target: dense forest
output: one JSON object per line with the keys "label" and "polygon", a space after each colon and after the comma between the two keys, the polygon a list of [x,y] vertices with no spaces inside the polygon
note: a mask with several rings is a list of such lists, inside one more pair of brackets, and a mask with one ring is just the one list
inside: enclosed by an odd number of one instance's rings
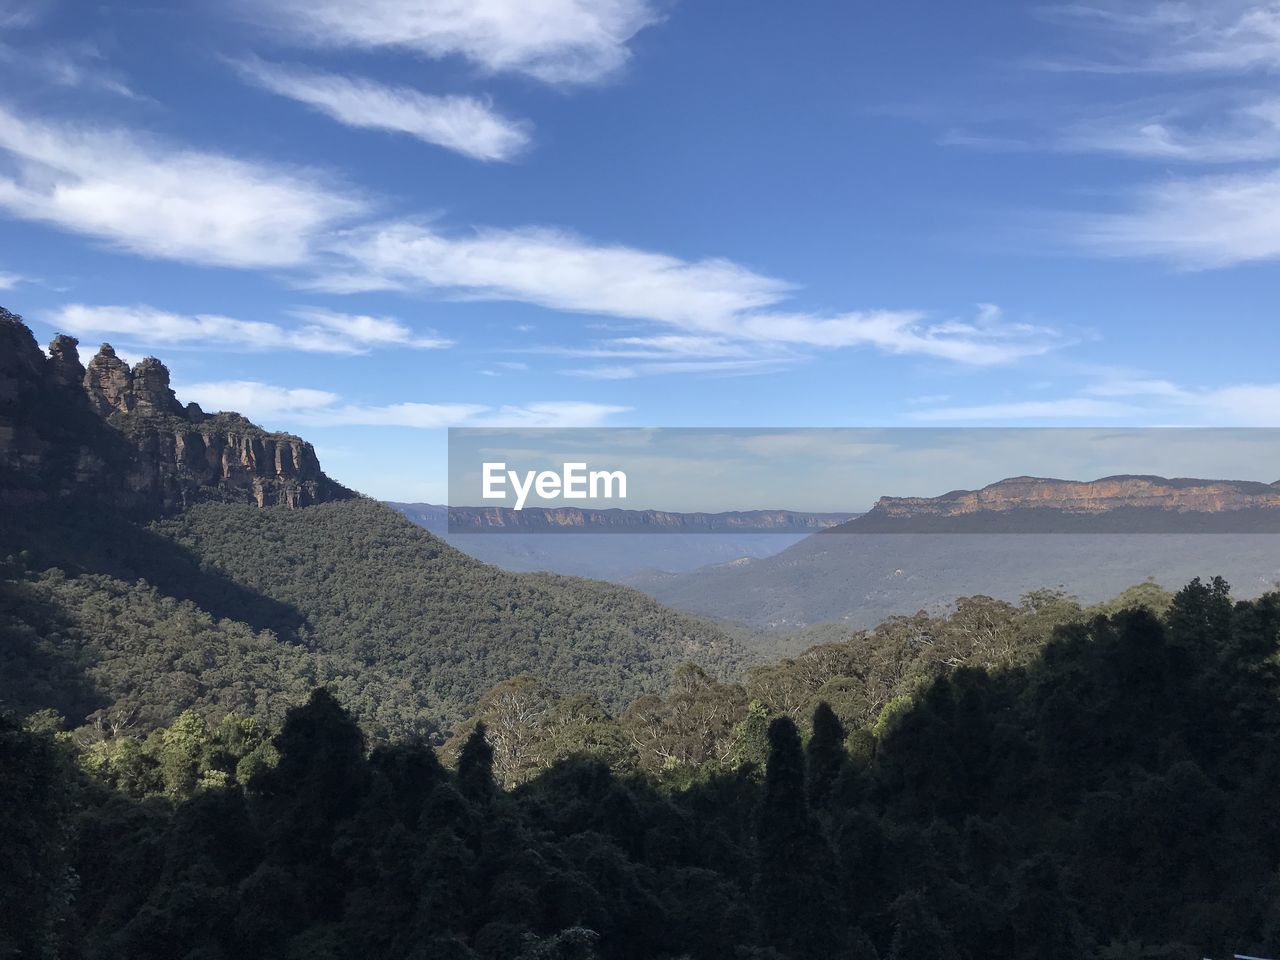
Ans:
{"label": "dense forest", "polygon": [[73,723],[155,726],[192,707],[211,717],[235,711],[278,726],[288,706],[301,702],[316,685],[330,688],[375,737],[434,732],[456,724],[489,686],[522,672],[617,708],[642,694],[660,691],[677,665],[692,660],[716,676],[730,675],[747,657],[743,647],[715,625],[668,610],[640,593],[605,583],[550,575],[510,574],[471,559],[374,501],[356,498],[297,510],[261,510],[249,504],[205,503],[153,524],[130,522],[111,512],[67,505],[8,514],[0,522],[0,708],[18,712],[53,706]]}
{"label": "dense forest", "polygon": [[49,710],[0,726],[0,808],[13,812],[0,841],[0,902],[7,903],[0,955],[103,958],[628,958],[896,958],[1185,958],[1274,951],[1280,944],[1280,735],[1280,595],[1235,603],[1221,580],[1193,583],[1174,596],[1141,586],[1104,608],[1084,610],[1058,593],[1031,595],[1019,606],[970,597],[947,618],[902,617],[727,683],[683,666],[666,697],[641,697],[615,718],[601,703],[525,678],[499,684],[440,751],[417,736],[372,744],[336,697],[318,689],[274,731],[255,718],[187,713],[148,734],[104,729],[68,733]]}
{"label": "dense forest", "polygon": [[[1177,960],[1280,949],[1280,594],[1235,601],[1222,580],[1193,582],[1173,596],[1151,581],[1091,607],[1057,590],[1033,590],[1015,601],[968,595],[943,614],[893,616],[866,630],[830,622],[781,641],[677,613],[630,589],[555,575],[509,574],[465,556],[393,512],[328,481],[305,441],[178,405],[156,360],[128,369],[107,351],[85,373],[67,337],[43,354],[18,318],[0,312],[0,431],[9,439],[0,468],[0,743],[0,959],[153,960],[879,960]],[[810,585],[870,610],[835,566]],[[992,568],[970,555],[965,575],[989,578]]]}

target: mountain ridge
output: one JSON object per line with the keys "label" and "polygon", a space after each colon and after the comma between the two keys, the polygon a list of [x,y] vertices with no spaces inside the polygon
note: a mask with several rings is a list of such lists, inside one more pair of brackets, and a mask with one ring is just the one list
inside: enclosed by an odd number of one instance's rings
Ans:
{"label": "mountain ridge", "polygon": [[152,356],[129,368],[105,342],[86,367],[80,363],[77,339],[59,334],[51,340],[47,357],[20,316],[0,307],[0,503],[15,507],[76,497],[141,514],[168,514],[205,499],[296,507],[350,498],[355,494],[324,474],[311,443],[293,435],[266,430],[234,412],[207,414],[195,403],[181,404],[172,390],[167,366]]}
{"label": "mountain ridge", "polygon": [[633,590],[595,580],[505,572],[465,555],[381,504],[352,492],[324,474],[310,444],[294,435],[268,432],[235,413],[210,414],[177,401],[165,365],[151,357],[130,368],[106,345],[83,367],[73,337],[55,336],[47,357],[19,316],[0,312],[0,712],[55,708],[72,727],[151,730],[189,709],[215,719],[231,711],[274,722],[318,684],[334,689],[374,735],[435,734],[460,720],[486,689],[513,676],[529,675],[618,709],[637,697],[663,691],[677,667],[692,660],[719,677],[740,669],[748,653],[735,638],[706,621],[674,611]]}
{"label": "mountain ridge", "polygon": [[791,533],[817,532],[847,521],[857,514],[850,512],[815,512],[772,509],[715,512],[612,508],[602,509],[571,507],[526,507],[521,510],[492,506],[449,506],[437,504],[387,501],[389,506],[406,515],[412,515],[420,525],[435,532],[446,531],[457,534],[510,532],[693,533],[703,532],[734,533],[768,532]]}
{"label": "mountain ridge", "polygon": [[1030,532],[1223,533],[1280,532],[1280,483],[1131,474],[1121,474],[1084,481],[1028,476],[1009,477],[977,489],[958,489],[933,497],[881,497],[869,512],[825,532],[835,533]]}

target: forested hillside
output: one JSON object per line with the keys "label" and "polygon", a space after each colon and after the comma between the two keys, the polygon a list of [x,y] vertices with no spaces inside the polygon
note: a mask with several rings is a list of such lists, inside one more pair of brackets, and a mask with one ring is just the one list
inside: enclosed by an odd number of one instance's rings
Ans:
{"label": "forested hillside", "polygon": [[812,536],[773,556],[672,575],[634,578],[631,583],[662,602],[683,610],[769,629],[787,631],[829,621],[841,621],[852,627],[867,628],[892,615],[941,609],[956,597],[980,593],[1014,602],[1026,592],[1045,587],[1060,588],[1088,603],[1103,601],[1125,585],[1152,578],[1172,590],[1196,577],[1223,575],[1241,597],[1258,597],[1280,583],[1280,537],[1274,534],[974,533],[823,533]]}
{"label": "forested hillside", "polygon": [[2,525],[0,540],[11,557],[0,606],[1,647],[0,696],[9,709],[56,707],[74,721],[162,724],[191,706],[213,714],[232,710],[276,722],[315,685],[329,685],[377,735],[426,732],[455,723],[488,687],[523,672],[615,706],[663,688],[676,665],[692,659],[718,675],[733,670],[744,656],[737,645],[712,625],[668,610],[637,592],[602,583],[561,577],[509,574],[472,560],[375,502],[357,499],[294,511],[209,502],[149,526],[134,525],[94,511],[33,512]]}
{"label": "forested hillside", "polygon": [[[234,716],[212,726],[193,712],[147,737],[70,738],[46,714],[0,725],[0,806],[18,813],[0,839],[0,900],[14,907],[0,919],[0,948],[18,956],[515,960],[828,960],[1068,960],[1270,955],[1280,946],[1280,828],[1273,809],[1280,787],[1280,597],[1233,604],[1224,583],[1193,583],[1172,599],[1146,587],[1125,598],[1110,617],[1046,593],[1013,608],[976,597],[946,620],[905,619],[756,674],[744,690],[684,670],[671,697],[637,707],[611,738],[609,715],[578,700],[550,696],[562,740],[540,772],[513,768],[510,736],[522,726],[511,695],[530,692],[522,682],[487,697],[486,718],[448,747],[448,766],[420,739],[370,747],[342,705],[322,690],[290,713],[278,734]],[[726,727],[728,747],[709,760],[688,749],[699,731]],[[737,721],[717,706],[751,698]]]}

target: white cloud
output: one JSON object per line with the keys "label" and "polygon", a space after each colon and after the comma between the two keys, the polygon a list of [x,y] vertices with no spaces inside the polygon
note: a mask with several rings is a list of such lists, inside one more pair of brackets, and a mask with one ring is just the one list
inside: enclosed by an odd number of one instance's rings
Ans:
{"label": "white cloud", "polygon": [[1144,399],[1155,409],[1197,421],[1219,425],[1280,426],[1280,384],[1235,384],[1217,387],[1185,387],[1163,379],[1135,379],[1118,378],[1103,380],[1086,388],[1086,392],[1099,396],[1122,397]]}
{"label": "white cloud", "polygon": [[1191,268],[1221,267],[1248,261],[1269,260],[1280,256],[1280,169],[1264,169],[1229,175],[1176,178],[1141,189],[1130,209],[1120,212],[1065,217],[1063,222],[1078,246],[1090,253],[1112,256],[1165,258]]}
{"label": "white cloud", "polygon": [[627,411],[626,407],[576,401],[535,402],[523,405],[494,406],[489,404],[405,402],[385,405],[345,404],[339,395],[327,391],[303,388],[287,388],[255,381],[218,381],[177,385],[176,391],[183,401],[194,400],[207,410],[234,410],[256,421],[280,421],[311,426],[388,426],[429,429],[466,425],[471,426],[557,427],[598,426],[611,416]]}
{"label": "white cloud", "polygon": [[486,161],[510,160],[526,149],[530,141],[529,124],[504,117],[483,100],[466,96],[434,96],[404,87],[386,86],[363,78],[307,72],[251,60],[235,64],[244,77],[264,89],[307,105],[348,126],[404,133],[428,143],[442,146],[473,158]]}
{"label": "white cloud", "polygon": [[775,303],[791,285],[755,273],[726,260],[685,261],[672,256],[619,246],[596,245],[562,231],[542,228],[480,230],[469,236],[450,236],[420,224],[391,222],[346,234],[335,242],[334,251],[352,263],[352,270],[327,277],[321,283],[337,290],[382,289],[441,289],[477,299],[522,301],[560,310],[608,315],[713,329],[732,321],[736,314]]}
{"label": "white cloud", "polygon": [[913,412],[912,418],[931,421],[1075,420],[1084,422],[1122,419],[1127,423],[1229,427],[1280,427],[1280,383],[1236,384],[1214,387],[1185,387],[1164,379],[1121,377],[1105,378],[1084,386],[1077,395],[1041,401],[1022,401],[966,406],[940,407]]}
{"label": "white cloud", "polygon": [[1268,98],[1230,108],[1219,102],[1207,104],[1204,118],[1187,117],[1185,110],[1170,111],[1154,116],[1124,118],[1073,124],[1058,139],[1058,148],[1072,152],[1101,152],[1154,160],[1168,160],[1189,163],[1234,163],[1280,159],[1280,99]]}
{"label": "white cloud", "polygon": [[1045,149],[1113,154],[1154,161],[1188,164],[1259,164],[1225,175],[1179,175],[1125,189],[1115,209],[1103,213],[1063,216],[1054,222],[1076,248],[1093,255],[1166,259],[1187,268],[1211,268],[1280,257],[1280,116],[1280,98],[1260,92],[1255,77],[1280,71],[1280,2],[1249,0],[1184,0],[1180,2],[1143,3],[1105,0],[1049,7],[1047,12],[1072,26],[1089,28],[1090,59],[1041,65],[1059,69],[1142,74],[1146,99],[1085,121],[1071,120],[1037,141]]}
{"label": "white cloud", "polygon": [[315,235],[363,211],[364,205],[349,193],[324,187],[315,174],[245,161],[222,154],[170,147],[123,130],[100,130],[27,121],[0,106],[0,153],[10,159],[9,169],[0,168],[0,209],[18,218],[44,222],[101,239],[130,252],[146,256],[204,264],[259,268],[295,266],[309,259]]}
{"label": "white cloud", "polygon": [[1273,72],[1280,67],[1280,3],[1249,0],[1190,0],[1186,2],[1073,4],[1048,8],[1050,13],[1105,33],[1107,42],[1093,44],[1093,48],[1106,54],[1084,60],[1044,64],[1055,69],[1118,73],[1211,73],[1234,74]]}
{"label": "white cloud", "polygon": [[579,83],[599,80],[620,68],[629,58],[628,43],[635,34],[659,18],[650,0],[373,0],[354,3],[343,0],[257,0],[251,12],[294,40],[315,47],[390,48],[406,50],[431,57],[461,56],[491,72],[520,72],[550,83]]}
{"label": "white cloud", "polygon": [[510,427],[597,427],[614,415],[630,411],[629,407],[578,401],[533,402],[525,405],[504,405],[485,417],[482,422],[474,425]]}
{"label": "white cloud", "polygon": [[48,0],[0,0],[0,30],[24,28],[35,24],[49,5]]}
{"label": "white cloud", "polygon": [[564,370],[568,375],[597,380],[621,380],[653,375],[717,373],[734,374],[749,374],[765,372],[778,366],[777,362],[748,360],[702,360],[641,363],[628,365],[608,365]]}
{"label": "white cloud", "polygon": [[447,347],[451,342],[433,336],[421,337],[405,324],[391,318],[338,313],[316,309],[295,311],[306,323],[294,328],[263,321],[248,321],[212,314],[177,314],[145,306],[95,306],[70,303],[48,316],[49,324],[76,334],[123,334],[130,342],[146,346],[196,344],[246,350],[292,350],[323,353],[358,354],[380,346],[400,346],[421,349]]}
{"label": "white cloud", "polygon": [[486,230],[456,238],[421,224],[394,222],[346,233],[333,244],[333,252],[351,265],[318,280],[319,288],[347,292],[384,289],[433,290],[466,299],[522,301],[553,309],[653,322],[678,329],[678,334],[608,340],[591,348],[595,356],[721,359],[789,347],[874,347],[891,354],[922,355],[973,365],[997,364],[1047,352],[1062,343],[1051,329],[1005,322],[996,306],[980,305],[974,321],[935,321],[922,311],[883,310],[820,315],[775,310],[792,292],[792,285],[723,259],[693,261],[627,247],[598,245],[561,231],[545,229]]}
{"label": "white cloud", "polygon": [[309,322],[312,326],[304,329],[318,329],[327,331],[342,340],[366,347],[402,345],[418,349],[436,349],[452,346],[453,342],[431,331],[429,336],[418,335],[409,326],[394,318],[335,312],[316,308],[308,308],[294,311],[294,315]]}
{"label": "white cloud", "polygon": [[[28,82],[33,78],[39,78],[52,85],[69,88],[105,92],[131,99],[141,99],[121,76],[107,65],[100,50],[93,43],[83,42],[33,47],[27,43],[21,46],[0,42],[0,62]],[[4,13],[0,10],[0,30],[4,25]]]}
{"label": "white cloud", "polygon": [[10,290],[27,279],[20,275],[11,273],[0,272],[0,290]]}
{"label": "white cloud", "polygon": [[912,418],[933,421],[965,421],[1071,419],[1113,418],[1130,416],[1140,410],[1130,405],[1095,399],[1074,397],[1040,401],[1020,401],[979,405],[927,409],[911,413]]}
{"label": "white cloud", "polygon": [[396,426],[428,429],[460,425],[468,422],[486,411],[488,407],[476,404],[403,402],[384,406],[364,405],[343,405],[310,411],[306,418],[306,422],[328,425]]}
{"label": "white cloud", "polygon": [[255,420],[267,421],[331,407],[340,399],[338,395],[327,391],[305,388],[291,389],[254,381],[221,381],[213,382],[182,384],[176,391],[184,402],[194,401],[207,411],[235,411]]}

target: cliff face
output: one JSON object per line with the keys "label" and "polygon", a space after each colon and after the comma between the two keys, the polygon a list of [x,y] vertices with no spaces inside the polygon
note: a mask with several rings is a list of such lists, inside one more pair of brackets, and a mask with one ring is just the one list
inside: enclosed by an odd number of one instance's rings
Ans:
{"label": "cliff face", "polygon": [[1223,533],[1280,532],[1280,483],[1268,483],[1125,475],[1084,482],[1028,477],[1006,479],[977,490],[957,490],[934,498],[882,497],[868,514],[834,529],[838,532],[868,533],[999,532],[1052,533]]}
{"label": "cliff face", "polygon": [[16,506],[77,496],[140,512],[167,513],[203,500],[249,501],[261,507],[278,505],[293,508],[352,496],[350,492],[323,474],[312,445],[292,435],[268,432],[235,413],[204,414],[196,404],[181,405],[170,386],[169,370],[158,360],[148,357],[131,369],[105,343],[85,368],[79,361],[76,339],[60,335],[51,342],[47,359],[21,318],[0,308],[0,503]]}
{"label": "cliff face", "polygon": [[1100,513],[1117,509],[1152,508],[1176,512],[1216,513],[1235,510],[1280,507],[1280,485],[1248,482],[1187,479],[1168,479],[1151,476],[1115,476],[1092,481],[1072,481],[1027,477],[1006,479],[977,490],[954,491],[935,498],[881,497],[873,510],[888,517],[955,517],[981,512],[1001,512],[1028,509],[1048,509],[1076,513]]}

